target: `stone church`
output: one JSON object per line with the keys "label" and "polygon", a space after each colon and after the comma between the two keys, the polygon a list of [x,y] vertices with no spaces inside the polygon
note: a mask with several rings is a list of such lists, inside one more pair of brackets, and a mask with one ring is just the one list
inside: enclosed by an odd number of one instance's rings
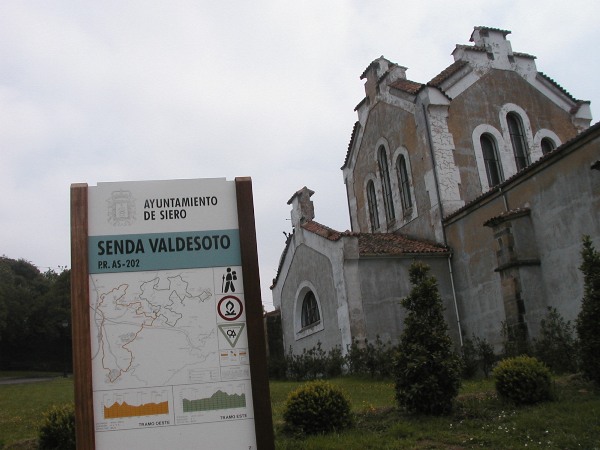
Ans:
{"label": "stone church", "polygon": [[510,331],[520,331],[528,338],[535,338],[548,307],[555,307],[566,320],[575,320],[583,293],[583,278],[579,268],[582,235],[590,235],[596,247],[600,249],[600,124],[591,126],[590,102],[577,99],[550,77],[536,69],[535,55],[513,51],[508,36],[511,31],[475,26],[468,45],[457,45],[452,53],[455,61],[426,83],[411,81],[406,76],[407,69],[380,56],[362,72],[366,95],[355,108],[358,115],[342,167],[352,230],[340,232],[316,221],[310,188],[299,189],[290,200],[293,231],[288,238],[271,288],[275,307],[281,316],[284,348],[299,353],[320,343],[326,349],[338,346],[344,351],[354,338],[398,342],[406,313],[399,301],[411,291],[407,272],[413,260],[426,262],[437,279],[451,335],[458,346],[473,335],[486,339],[500,351],[503,322]]}

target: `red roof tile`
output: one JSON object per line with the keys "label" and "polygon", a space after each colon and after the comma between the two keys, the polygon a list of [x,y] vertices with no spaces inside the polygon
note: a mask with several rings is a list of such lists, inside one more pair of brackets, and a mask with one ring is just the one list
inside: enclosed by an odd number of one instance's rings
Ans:
{"label": "red roof tile", "polygon": [[468,62],[459,60],[450,65],[431,80],[427,84],[434,87],[439,87],[442,83],[468,64]]}
{"label": "red roof tile", "polygon": [[532,212],[530,208],[517,208],[513,210],[505,211],[498,215],[491,218],[484,222],[484,226],[494,227],[510,219],[514,219],[528,215]]}
{"label": "red roof tile", "polygon": [[365,256],[392,255],[427,253],[446,253],[450,250],[445,246],[423,240],[412,239],[404,235],[391,233],[354,233],[350,231],[341,232],[330,228],[315,221],[310,221],[301,225],[304,229],[332,241],[337,241],[345,236],[352,236],[358,238],[359,250],[359,254]]}
{"label": "red roof tile", "polygon": [[582,101],[575,98],[565,89],[553,79],[544,73],[542,72],[538,72],[537,75],[539,76],[550,83],[558,89],[571,100],[577,103],[582,102]]}
{"label": "red roof tile", "polygon": [[442,245],[422,240],[412,239],[400,234],[386,233],[358,233],[359,247],[359,255],[364,256],[399,255],[406,254],[424,254],[435,253],[444,254],[449,252],[448,248]]}
{"label": "red roof tile", "polygon": [[410,94],[416,94],[423,86],[423,84],[409,80],[405,79],[398,79],[389,85],[390,87],[406,92]]}
{"label": "red roof tile", "polygon": [[349,159],[351,151],[357,136],[360,129],[360,122],[356,121],[353,128],[350,140],[348,146],[346,155],[343,166],[340,168],[343,169],[347,166]]}
{"label": "red roof tile", "polygon": [[309,221],[302,224],[302,228],[313,233],[332,241],[336,241],[340,239],[343,235],[351,235],[351,232],[348,231],[344,232],[340,232],[336,230],[330,228],[315,221]]}

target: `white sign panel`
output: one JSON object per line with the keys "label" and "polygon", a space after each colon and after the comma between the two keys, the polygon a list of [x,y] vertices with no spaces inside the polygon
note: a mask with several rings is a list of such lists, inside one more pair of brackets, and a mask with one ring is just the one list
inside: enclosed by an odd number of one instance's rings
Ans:
{"label": "white sign panel", "polygon": [[177,448],[238,449],[255,449],[256,445],[238,225],[235,182],[221,179],[104,183],[89,188],[88,235],[93,401],[96,449],[136,448],[153,449]]}

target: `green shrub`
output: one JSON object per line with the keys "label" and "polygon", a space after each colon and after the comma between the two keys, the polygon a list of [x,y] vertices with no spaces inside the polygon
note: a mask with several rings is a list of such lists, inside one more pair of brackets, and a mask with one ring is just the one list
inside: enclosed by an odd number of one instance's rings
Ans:
{"label": "green shrub", "polygon": [[496,356],[493,350],[493,348],[485,338],[481,338],[473,334],[471,338],[465,338],[463,342],[462,352],[462,364],[463,370],[462,375],[464,379],[470,379],[482,373],[487,379],[496,360]]}
{"label": "green shrub", "polygon": [[340,389],[323,380],[316,380],[308,383],[291,392],[287,399],[284,412],[285,427],[288,432],[306,434],[322,434],[347,428],[353,426],[353,418],[351,412],[350,404],[345,395]]}
{"label": "green shrub", "polygon": [[598,331],[598,325],[600,322],[600,253],[595,249],[589,236],[583,237],[582,262],[580,269],[584,276],[584,295],[582,300],[581,309],[577,317],[576,328],[579,341],[581,362],[581,369],[586,376],[600,386],[600,334]]}
{"label": "green shrub", "polygon": [[465,338],[462,347],[461,351],[462,371],[462,377],[465,379],[470,379],[476,376],[479,368],[479,363],[478,359],[477,350],[473,341],[469,338]]}
{"label": "green shrub", "polygon": [[502,356],[505,358],[510,358],[525,355],[530,355],[531,353],[530,345],[527,326],[523,323],[519,323],[511,325],[503,321],[501,324],[501,332],[503,339],[503,349]]}
{"label": "green shrub", "polygon": [[304,348],[301,354],[293,354],[293,350],[290,345],[289,352],[285,358],[285,365],[287,369],[287,378],[294,380],[313,380],[318,378],[322,378],[339,376],[343,373],[344,358],[342,355],[340,347],[336,346],[328,351],[323,350],[320,340],[315,347],[308,349]]}
{"label": "green shrub", "polygon": [[460,387],[460,375],[462,367],[459,356],[454,352],[453,345],[448,333],[448,328],[443,315],[443,306],[435,278],[428,275],[430,269],[426,264],[416,262],[412,264],[409,271],[410,281],[413,286],[409,296],[400,301],[408,311],[395,365],[395,387],[397,404],[410,412],[437,415],[450,413]]}
{"label": "green shrub", "polygon": [[542,363],[534,357],[523,356],[502,360],[493,371],[497,393],[502,399],[510,401],[518,405],[523,404],[532,404],[551,399],[552,397],[550,370]]}
{"label": "green shrub", "polygon": [[374,378],[377,377],[392,377],[394,374],[394,361],[397,348],[392,345],[390,341],[384,343],[378,334],[374,344],[370,342],[366,339],[362,342],[356,339],[353,340],[352,344],[348,346],[345,361],[348,373],[356,375],[369,375]]}
{"label": "green shrub", "polygon": [[496,361],[496,356],[493,348],[491,344],[484,338],[474,337],[474,341],[481,368],[485,377],[488,377]]}
{"label": "green shrub", "polygon": [[538,339],[533,342],[534,355],[547,366],[556,374],[569,373],[575,373],[577,370],[577,348],[576,341],[574,337],[574,328],[570,321],[565,321],[555,308],[548,306],[548,313],[545,318],[541,320],[541,327]]}
{"label": "green shrub", "polygon": [[40,450],[68,450],[76,448],[75,437],[75,413],[73,404],[65,404],[67,405],[55,406],[52,407],[44,413],[43,422],[39,432],[38,443]]}

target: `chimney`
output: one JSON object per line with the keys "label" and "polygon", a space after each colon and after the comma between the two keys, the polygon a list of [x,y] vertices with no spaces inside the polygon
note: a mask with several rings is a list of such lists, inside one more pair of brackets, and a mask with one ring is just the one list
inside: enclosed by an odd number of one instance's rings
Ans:
{"label": "chimney", "polygon": [[305,186],[299,190],[288,200],[287,204],[292,206],[291,216],[292,226],[295,228],[305,223],[314,219],[314,208],[313,203],[309,198],[315,193]]}
{"label": "chimney", "polygon": [[474,42],[476,47],[480,47],[485,49],[490,59],[495,60],[504,60],[508,59],[510,61],[513,57],[513,53],[510,41],[506,39],[506,36],[511,33],[510,31],[487,27],[474,27],[474,30],[469,41]]}
{"label": "chimney", "polygon": [[406,80],[406,72],[407,68],[391,62],[381,55],[380,57],[373,61],[371,63],[360,76],[361,79],[366,79],[364,86],[366,95],[371,103],[375,103],[375,99],[378,93],[380,79],[385,75],[387,75],[387,84],[391,83],[401,78]]}

